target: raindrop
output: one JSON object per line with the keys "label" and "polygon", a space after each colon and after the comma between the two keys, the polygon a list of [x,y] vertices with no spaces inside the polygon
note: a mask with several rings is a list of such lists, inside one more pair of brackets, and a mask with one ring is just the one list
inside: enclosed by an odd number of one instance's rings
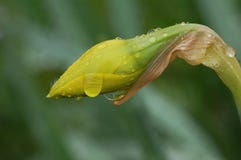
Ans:
{"label": "raindrop", "polygon": [[101,76],[94,74],[88,74],[84,76],[84,91],[87,96],[92,97],[96,97],[101,92],[103,83],[103,80]]}
{"label": "raindrop", "polygon": [[207,45],[210,45],[212,43],[209,41],[207,41]]}
{"label": "raindrop", "polygon": [[235,56],[235,52],[233,48],[231,47],[227,47],[226,50],[226,55],[231,58]]}
{"label": "raindrop", "polygon": [[210,38],[212,37],[212,34],[209,33],[207,36]]}
{"label": "raindrop", "polygon": [[187,47],[183,46],[181,47],[180,48],[181,52],[182,51],[186,50],[186,48]]}

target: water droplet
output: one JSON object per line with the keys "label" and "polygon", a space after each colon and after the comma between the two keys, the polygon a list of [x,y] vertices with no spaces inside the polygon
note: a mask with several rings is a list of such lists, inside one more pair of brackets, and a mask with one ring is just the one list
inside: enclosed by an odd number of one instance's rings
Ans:
{"label": "water droplet", "polygon": [[210,45],[212,43],[209,41],[207,41],[207,44]]}
{"label": "water droplet", "polygon": [[180,48],[181,52],[182,51],[186,50],[186,48],[187,47],[183,46],[181,47]]}
{"label": "water droplet", "polygon": [[227,47],[226,50],[226,55],[231,58],[235,56],[235,52],[233,48],[231,47]]}
{"label": "water droplet", "polygon": [[212,34],[209,33],[207,36],[210,38],[212,37]]}
{"label": "water droplet", "polygon": [[103,80],[101,76],[97,74],[93,73],[89,74],[88,74],[84,76],[84,91],[87,96],[92,97],[96,97],[101,92],[103,83]]}

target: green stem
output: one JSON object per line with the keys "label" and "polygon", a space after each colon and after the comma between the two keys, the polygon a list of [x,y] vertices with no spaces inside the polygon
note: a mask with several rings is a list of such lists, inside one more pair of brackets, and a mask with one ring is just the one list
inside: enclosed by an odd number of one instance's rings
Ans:
{"label": "green stem", "polygon": [[240,112],[241,110],[241,69],[239,64],[237,60],[234,55],[235,55],[235,53],[232,48],[227,46],[225,49],[224,46],[217,45],[212,47],[211,47],[207,53],[205,60],[202,64],[213,69],[215,71],[225,84],[231,91],[234,97],[236,103],[239,109]]}

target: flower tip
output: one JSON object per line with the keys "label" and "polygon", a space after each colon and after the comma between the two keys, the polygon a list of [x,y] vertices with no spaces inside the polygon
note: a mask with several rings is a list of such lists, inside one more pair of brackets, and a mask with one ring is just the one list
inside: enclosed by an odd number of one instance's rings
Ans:
{"label": "flower tip", "polygon": [[51,89],[47,95],[46,94],[46,98],[51,98],[56,97],[56,94],[54,93],[52,89]]}
{"label": "flower tip", "polygon": [[52,97],[49,93],[46,97],[47,98],[51,98]]}

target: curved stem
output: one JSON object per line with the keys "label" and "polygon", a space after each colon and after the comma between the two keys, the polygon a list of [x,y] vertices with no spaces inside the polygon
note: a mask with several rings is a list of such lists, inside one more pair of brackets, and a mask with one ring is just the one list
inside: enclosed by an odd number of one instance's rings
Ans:
{"label": "curved stem", "polygon": [[234,49],[227,45],[214,31],[207,27],[203,26],[199,26],[196,31],[193,31],[187,34],[176,48],[177,52],[176,55],[182,58],[192,65],[202,64],[214,70],[222,80],[226,86],[230,89],[234,97],[236,103],[240,112],[241,112],[241,69],[239,64],[236,58]]}
{"label": "curved stem", "polygon": [[[234,97],[236,103],[238,107],[239,111],[241,111],[241,69],[239,64],[237,60],[234,56],[234,52],[232,48],[231,47],[223,48],[217,48],[217,46],[210,48],[205,58],[205,61],[202,62],[202,64],[213,69],[224,83],[231,91]],[[216,61],[217,63],[213,62]],[[215,65],[212,64],[214,63]]]}

